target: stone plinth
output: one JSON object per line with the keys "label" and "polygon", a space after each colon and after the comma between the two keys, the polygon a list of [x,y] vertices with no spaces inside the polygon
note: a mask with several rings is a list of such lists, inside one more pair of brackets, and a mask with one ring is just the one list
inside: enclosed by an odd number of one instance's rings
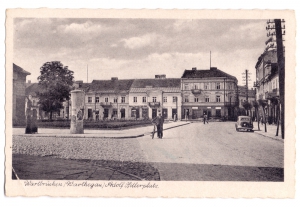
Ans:
{"label": "stone plinth", "polygon": [[83,126],[84,110],[84,101],[85,95],[84,97],[84,92],[80,90],[75,90],[71,91],[71,122],[70,133],[73,134],[83,134],[84,132]]}

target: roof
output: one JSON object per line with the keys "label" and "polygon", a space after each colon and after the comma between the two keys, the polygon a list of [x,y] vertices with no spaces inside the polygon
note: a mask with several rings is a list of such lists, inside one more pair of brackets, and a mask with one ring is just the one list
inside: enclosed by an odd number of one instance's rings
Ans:
{"label": "roof", "polygon": [[24,69],[13,63],[13,72],[22,73],[27,75],[31,75],[32,74],[28,72],[24,70]]}
{"label": "roof", "polygon": [[181,80],[178,78],[167,78],[163,79],[138,79],[134,80],[134,81],[131,88],[180,88]]}
{"label": "roof", "polygon": [[26,87],[25,91],[25,95],[27,96],[29,95],[36,96],[37,92],[41,92],[43,91],[41,85],[40,85],[37,83],[32,83],[27,87]]}
{"label": "roof", "polygon": [[210,68],[212,69],[202,70],[185,70],[181,78],[208,78],[225,77],[231,79],[237,80],[235,76],[230,75],[216,68]]}
{"label": "roof", "polygon": [[93,80],[89,87],[90,91],[102,91],[110,93],[110,92],[123,91],[129,91],[133,82],[133,79],[125,79],[123,80]]}
{"label": "roof", "polygon": [[178,93],[178,92],[180,93],[181,92],[180,87],[168,87],[170,88],[163,87],[160,87],[156,88],[131,88],[130,91],[132,93],[145,93],[150,90],[160,90],[166,93]]}

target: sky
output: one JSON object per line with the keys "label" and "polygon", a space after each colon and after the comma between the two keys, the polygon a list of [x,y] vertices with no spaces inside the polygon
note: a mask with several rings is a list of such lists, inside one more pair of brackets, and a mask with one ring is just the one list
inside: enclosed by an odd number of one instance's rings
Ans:
{"label": "sky", "polygon": [[37,82],[37,78],[40,74],[40,68],[45,62],[54,61],[59,61],[73,71],[75,80],[91,81],[116,77],[120,79],[143,78],[153,78],[157,74],[165,74],[167,78],[180,78],[185,69],[191,69],[195,67],[199,69],[210,69],[210,50],[211,52],[211,66],[221,70],[237,77],[239,86],[246,84],[242,80],[242,73],[247,69],[251,72],[249,88],[255,80],[255,65],[259,56],[264,52],[267,31],[265,30],[266,20],[244,20],[164,19],[84,19],[74,18],[70,19],[62,18],[15,18],[14,23],[14,48],[13,62],[32,74],[26,77],[33,82]]}

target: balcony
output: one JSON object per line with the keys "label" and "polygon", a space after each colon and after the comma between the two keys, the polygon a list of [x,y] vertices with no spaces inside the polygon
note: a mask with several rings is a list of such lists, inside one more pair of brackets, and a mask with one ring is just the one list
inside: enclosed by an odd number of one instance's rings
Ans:
{"label": "balcony", "polygon": [[197,95],[202,94],[202,90],[200,89],[192,89],[191,92],[195,95]]}
{"label": "balcony", "polygon": [[160,102],[149,102],[149,107],[154,108],[159,108],[160,106]]}
{"label": "balcony", "polygon": [[112,103],[110,102],[100,102],[100,104],[103,108],[107,108],[112,107]]}

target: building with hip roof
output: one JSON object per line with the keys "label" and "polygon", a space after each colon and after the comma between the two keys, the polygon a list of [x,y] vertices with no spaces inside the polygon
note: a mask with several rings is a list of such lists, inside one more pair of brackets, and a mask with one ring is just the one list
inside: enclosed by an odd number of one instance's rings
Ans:
{"label": "building with hip roof", "polygon": [[145,119],[149,118],[152,119],[156,117],[160,112],[164,118],[172,120],[177,119],[181,119],[181,95],[180,82],[181,82],[179,78],[168,78],[164,75],[155,75],[155,79],[135,79],[131,87],[129,95],[129,106],[130,114],[131,118],[140,118]]}
{"label": "building with hip roof", "polygon": [[185,70],[181,78],[182,106],[182,118],[187,119],[197,119],[202,118],[205,113],[209,117],[207,118],[214,117],[220,118],[222,117],[226,117],[234,119],[237,114],[236,110],[238,107],[238,97],[237,90],[238,90],[236,77],[228,74],[220,70],[215,67],[211,67],[210,69],[206,70],[200,70],[196,68],[192,68],[192,70]]}

